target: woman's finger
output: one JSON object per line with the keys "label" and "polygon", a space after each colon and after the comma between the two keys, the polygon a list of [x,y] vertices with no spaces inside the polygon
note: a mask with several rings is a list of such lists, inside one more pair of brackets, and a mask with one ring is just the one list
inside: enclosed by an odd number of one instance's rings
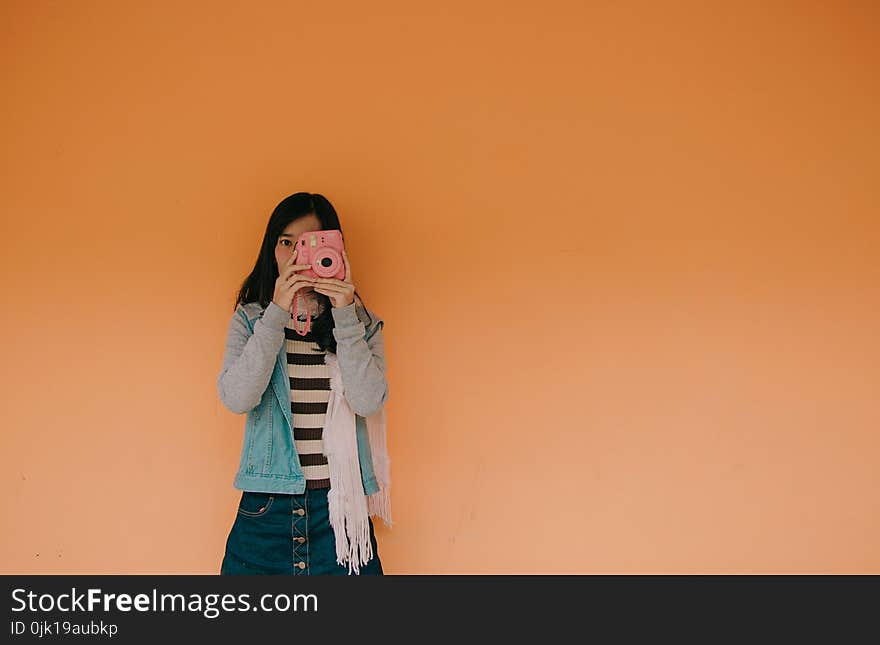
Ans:
{"label": "woman's finger", "polygon": [[326,278],[316,277],[315,280],[323,284],[330,284],[344,287],[348,287],[352,286],[351,283],[336,279],[332,278]]}
{"label": "woman's finger", "polygon": [[312,279],[308,276],[303,275],[299,273],[294,272],[288,277],[287,281],[287,285],[290,286],[301,283],[306,284],[313,284]]}
{"label": "woman's finger", "polygon": [[294,272],[302,270],[305,268],[310,268],[312,264],[294,264],[293,260],[296,253],[295,253],[290,256],[285,264],[283,269],[280,273],[285,276],[285,279],[289,279],[290,275]]}
{"label": "woman's finger", "polygon": [[336,293],[345,293],[349,291],[345,288],[334,285],[322,284],[324,285],[315,286],[315,289],[321,288]]}

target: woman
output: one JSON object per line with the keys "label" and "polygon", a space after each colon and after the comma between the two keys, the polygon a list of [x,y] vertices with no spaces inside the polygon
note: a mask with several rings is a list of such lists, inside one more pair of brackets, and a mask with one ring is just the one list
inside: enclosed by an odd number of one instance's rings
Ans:
{"label": "woman", "polygon": [[281,200],[269,219],[256,264],[239,291],[228,330],[222,369],[217,382],[220,399],[233,413],[247,414],[240,463],[232,485],[243,491],[221,565],[221,575],[248,574],[344,575],[349,573],[383,575],[371,515],[380,515],[387,526],[391,526],[389,461],[385,444],[384,404],[388,397],[382,329],[384,322],[364,305],[356,293],[346,252],[342,250],[346,279],[311,277],[299,273],[311,265],[296,263],[295,242],[303,232],[341,229],[338,217],[331,203],[321,195],[299,192]]}

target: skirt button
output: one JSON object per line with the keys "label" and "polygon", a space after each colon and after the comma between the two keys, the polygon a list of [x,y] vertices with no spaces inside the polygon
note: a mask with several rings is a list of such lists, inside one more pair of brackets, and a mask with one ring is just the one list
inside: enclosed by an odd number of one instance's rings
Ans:
{"label": "skirt button", "polygon": [[303,560],[296,565],[301,569],[304,569],[306,565],[306,564]]}

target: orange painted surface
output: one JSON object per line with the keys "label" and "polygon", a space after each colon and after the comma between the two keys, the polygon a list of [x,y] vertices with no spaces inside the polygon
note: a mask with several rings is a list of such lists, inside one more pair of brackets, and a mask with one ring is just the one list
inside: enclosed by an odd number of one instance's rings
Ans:
{"label": "orange painted surface", "polygon": [[340,212],[358,292],[386,321],[394,528],[376,527],[387,573],[880,572],[880,259],[880,112],[878,11],[867,2],[713,3],[449,2],[419,11],[411,2],[350,3],[347,8],[281,3],[18,2],[0,6],[2,62],[2,265],[6,295],[2,319],[2,528],[0,568],[4,573],[217,573],[239,496],[232,485],[245,419],[223,409],[215,389],[234,293],[253,263],[269,212],[282,197],[300,190],[324,193]]}

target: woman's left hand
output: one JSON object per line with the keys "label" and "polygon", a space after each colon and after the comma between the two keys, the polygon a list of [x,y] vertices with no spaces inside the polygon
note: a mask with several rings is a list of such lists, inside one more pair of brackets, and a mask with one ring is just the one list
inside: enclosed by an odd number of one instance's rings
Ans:
{"label": "woman's left hand", "polygon": [[342,252],[345,268],[345,276],[344,280],[315,277],[310,279],[314,285],[314,290],[329,297],[334,308],[338,308],[347,306],[354,302],[354,294],[355,288],[352,282],[352,275],[350,263],[344,248]]}

